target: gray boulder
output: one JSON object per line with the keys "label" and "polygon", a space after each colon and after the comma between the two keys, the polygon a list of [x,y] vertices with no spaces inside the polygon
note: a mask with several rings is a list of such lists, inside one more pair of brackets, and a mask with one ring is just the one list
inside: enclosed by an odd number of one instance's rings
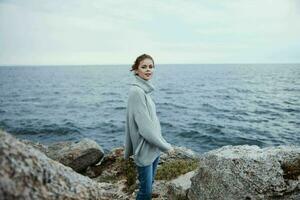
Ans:
{"label": "gray boulder", "polygon": [[107,183],[98,183],[90,179],[75,172],[70,168],[63,165],[49,158],[40,151],[19,141],[10,135],[0,130],[0,199],[10,200],[11,199],[48,199],[63,199],[65,200],[70,199],[74,200],[91,199],[123,199],[113,192],[114,185]]}
{"label": "gray boulder", "polygon": [[47,150],[46,155],[51,158],[65,165],[70,167],[76,171],[76,172],[80,172],[84,170],[88,167],[96,164],[103,158],[104,154],[104,152],[102,148],[94,141],[87,138],[85,138],[78,142],[61,142],[50,145]]}
{"label": "gray boulder", "polygon": [[208,199],[223,200],[239,200],[243,199],[248,200],[268,199],[293,200],[300,200],[300,147],[294,146],[285,146],[269,147],[261,149],[257,146],[251,146],[247,145],[235,146],[229,145],[203,154],[200,158],[199,165],[199,169],[195,176],[191,178],[191,187],[188,193],[189,199],[194,200],[199,199],[204,200]]}
{"label": "gray boulder", "polygon": [[187,199],[187,195],[189,190],[191,186],[191,180],[189,179],[195,175],[196,169],[195,171],[191,171],[178,177],[177,178],[170,181],[167,188],[168,194],[168,199],[171,200],[180,200]]}

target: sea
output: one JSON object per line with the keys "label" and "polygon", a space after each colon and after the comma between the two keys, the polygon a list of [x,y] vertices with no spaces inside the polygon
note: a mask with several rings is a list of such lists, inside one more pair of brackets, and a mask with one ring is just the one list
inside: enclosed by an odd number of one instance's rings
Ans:
{"label": "sea", "polygon": [[[256,145],[262,148],[270,146],[287,145],[300,145],[300,64],[156,64],[152,81],[155,88],[151,95],[156,106],[157,114],[161,124],[163,137],[172,145],[186,147],[199,153],[203,153],[227,145]],[[84,138],[89,138],[95,141],[107,152],[116,147],[123,146],[125,133],[126,108],[130,84],[134,79],[134,74],[130,71],[131,65],[98,65],[12,66],[0,66],[0,128],[12,134],[17,138],[30,140],[47,145],[55,142],[66,141],[78,141]]]}

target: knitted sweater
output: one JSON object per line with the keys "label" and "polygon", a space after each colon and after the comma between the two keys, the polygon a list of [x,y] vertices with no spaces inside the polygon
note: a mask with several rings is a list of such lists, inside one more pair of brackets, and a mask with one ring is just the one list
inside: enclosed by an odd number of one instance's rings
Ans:
{"label": "knitted sweater", "polygon": [[146,166],[152,164],[156,157],[159,156],[161,151],[166,152],[173,147],[162,136],[160,123],[156,113],[156,108],[154,103],[150,95],[155,88],[150,80],[145,80],[137,75],[135,75],[135,79],[130,88],[126,112],[125,139],[124,147],[125,146],[124,158],[127,159],[132,155],[136,165],[141,166]]}

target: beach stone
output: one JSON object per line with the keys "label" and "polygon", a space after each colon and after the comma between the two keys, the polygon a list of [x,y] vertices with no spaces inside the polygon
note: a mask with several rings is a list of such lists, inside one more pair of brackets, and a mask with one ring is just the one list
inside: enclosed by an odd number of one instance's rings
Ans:
{"label": "beach stone", "polygon": [[10,200],[19,199],[31,200],[32,199],[39,199],[43,200],[54,199],[58,200],[62,199],[66,200],[70,199],[74,200],[91,199],[107,200],[110,199],[125,199],[117,192],[118,188],[114,184],[106,183],[99,183],[94,181],[87,177],[75,172],[71,168],[49,158],[45,154],[29,145],[24,144],[5,132],[0,130],[0,199]]}
{"label": "beach stone", "polygon": [[191,180],[189,179],[195,175],[196,171],[195,169],[195,171],[191,171],[185,174],[181,175],[175,179],[174,179],[169,182],[167,190],[168,190],[168,199],[171,200],[177,200],[187,199],[187,195],[189,190],[191,186]]}
{"label": "beach stone", "polygon": [[102,148],[94,141],[90,139],[86,138],[85,138],[77,142],[69,142],[71,141],[64,142],[60,142],[49,145],[47,151],[46,155],[52,159],[58,161],[63,164],[70,167],[77,172],[80,172],[84,170],[88,167],[97,164],[103,158],[104,154],[104,152]]}
{"label": "beach stone", "polygon": [[247,145],[242,145],[234,146],[230,145],[214,150],[210,151],[201,155],[199,163],[199,169],[195,176],[191,177],[191,187],[188,193],[188,198],[192,200],[200,199],[231,200],[257,200],[261,199],[300,200],[300,146],[281,146],[261,148],[255,145],[251,146]]}
{"label": "beach stone", "polygon": [[186,159],[188,160],[193,159],[197,159],[199,158],[199,154],[190,149],[186,148],[187,147],[177,146],[173,146],[174,150],[175,151],[173,155],[169,155],[166,153],[162,152],[160,157],[159,164],[162,164],[166,162],[169,162],[180,159]]}

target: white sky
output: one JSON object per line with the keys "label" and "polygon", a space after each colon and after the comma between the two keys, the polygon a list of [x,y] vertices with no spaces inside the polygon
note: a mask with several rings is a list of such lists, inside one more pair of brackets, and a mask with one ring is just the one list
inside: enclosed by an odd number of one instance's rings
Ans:
{"label": "white sky", "polygon": [[131,0],[127,1],[115,0],[48,0],[0,0],[0,65],[79,64],[131,64],[138,55],[145,53],[152,55],[157,63],[163,64],[168,63],[300,63],[300,0],[211,0],[165,0],[157,1]]}

